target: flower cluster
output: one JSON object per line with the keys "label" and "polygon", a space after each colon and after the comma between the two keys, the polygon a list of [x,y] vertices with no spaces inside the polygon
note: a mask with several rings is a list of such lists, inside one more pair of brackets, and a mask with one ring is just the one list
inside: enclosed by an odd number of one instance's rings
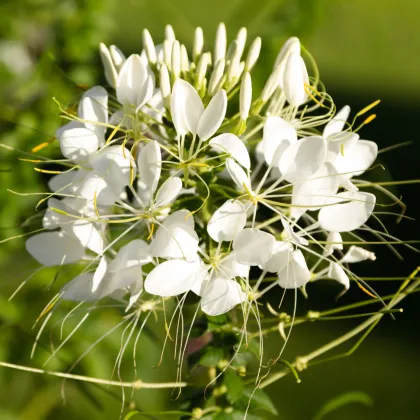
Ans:
{"label": "flower cluster", "polygon": [[351,270],[351,264],[365,260],[374,260],[376,256],[365,248],[357,229],[369,230],[366,224],[376,205],[376,195],[362,190],[370,185],[356,178],[371,167],[379,150],[374,142],[360,139],[358,131],[373,115],[356,126],[356,121],[374,106],[368,106],[349,121],[350,108],[346,106],[337,112],[331,98],[324,90],[312,57],[302,48],[297,38],[290,38],[281,49],[265,85],[258,95],[253,92],[252,71],[260,54],[261,38],[255,38],[245,54],[247,31],[242,28],[233,42],[227,47],[226,27],[222,24],[218,27],[213,54],[205,50],[202,29],[196,28],[191,54],[177,39],[171,27],[166,26],[164,42],[156,47],[148,30],[143,31],[143,52],[127,57],[116,47],[101,44],[100,53],[110,91],[98,85],[83,93],[76,113],[60,108],[68,123],[57,130],[56,136],[62,152],[64,169],[48,181],[51,193],[42,223],[46,231],[32,236],[26,242],[27,251],[43,266],[78,265],[81,273],[62,288],[60,299],[75,301],[97,301],[107,296],[126,299],[127,310],[160,301],[160,297],[183,296],[192,290],[203,313],[220,316],[240,304],[245,315],[259,297],[276,286],[288,289],[302,288],[309,282],[327,278],[338,281],[346,291],[358,278]]}

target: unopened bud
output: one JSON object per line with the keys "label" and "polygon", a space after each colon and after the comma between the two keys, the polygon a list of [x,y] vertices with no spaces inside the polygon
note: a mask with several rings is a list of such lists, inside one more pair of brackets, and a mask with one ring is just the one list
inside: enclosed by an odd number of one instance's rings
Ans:
{"label": "unopened bud", "polygon": [[201,56],[197,66],[196,74],[197,76],[197,91],[198,89],[199,91],[202,86],[203,85],[210,59],[209,54],[210,53],[206,53]]}
{"label": "unopened bud", "polygon": [[181,55],[181,70],[184,72],[188,72],[189,70],[189,62],[188,53],[186,48],[185,45],[181,45],[181,51],[180,49]]}
{"label": "unopened bud", "polygon": [[176,37],[172,26],[168,24],[168,25],[165,26],[165,39],[169,41],[174,42],[176,39]]}
{"label": "unopened bud", "polygon": [[198,60],[198,58],[202,53],[204,42],[203,31],[201,27],[197,27],[195,31],[194,37],[193,48],[193,59],[194,61]]}
{"label": "unopened bud", "polygon": [[264,103],[268,101],[276,89],[278,87],[280,78],[282,74],[282,66],[279,65],[279,66],[274,69],[266,83],[261,94],[261,99]]}
{"label": "unopened bud", "polygon": [[147,29],[143,29],[143,44],[148,60],[151,64],[156,64],[157,60],[156,51],[153,41],[152,37]]}
{"label": "unopened bud", "polygon": [[307,101],[308,97],[307,91],[309,84],[309,79],[305,63],[300,55],[296,53],[290,53],[285,64],[283,79],[283,87],[286,98],[290,105],[297,107]]}
{"label": "unopened bud", "polygon": [[220,23],[217,30],[215,43],[214,56],[214,63],[218,63],[222,58],[225,58],[227,41],[226,28],[224,23]]}
{"label": "unopened bud", "polygon": [[171,86],[170,81],[169,73],[167,68],[165,64],[163,62],[160,68],[160,87],[162,96],[165,106],[170,105]]}
{"label": "unopened bud", "polygon": [[125,56],[119,48],[114,45],[111,45],[109,49],[111,56],[112,60],[117,71],[119,71],[127,58]]}
{"label": "unopened bud", "polygon": [[240,94],[240,118],[245,121],[248,118],[252,100],[252,83],[250,75],[248,71],[244,76],[241,83]]}
{"label": "unopened bud", "polygon": [[289,54],[294,52],[299,54],[300,56],[300,42],[298,38],[296,37],[291,37],[285,42],[276,58],[274,65],[274,69],[275,68],[288,57]]}
{"label": "unopened bud", "polygon": [[244,27],[239,30],[236,40],[238,45],[238,51],[239,61],[241,58],[245,47],[247,36],[247,31],[245,27]]}
{"label": "unopened bud", "polygon": [[171,66],[172,58],[172,53],[173,41],[168,40],[164,40],[163,45],[163,60],[169,71],[173,67]]}
{"label": "unopened bud", "polygon": [[225,60],[226,59],[222,58],[217,63],[211,75],[209,83],[208,91],[210,95],[214,95],[219,88],[219,86],[224,74],[225,64]]}
{"label": "unopened bud", "polygon": [[258,59],[261,49],[261,38],[257,37],[252,43],[250,47],[246,58],[245,65],[245,71],[250,71],[253,67]]}
{"label": "unopened bud", "polygon": [[181,68],[181,56],[180,45],[179,41],[175,41],[172,46],[171,65],[172,69],[172,73],[175,79],[179,77],[180,76]]}
{"label": "unopened bud", "polygon": [[115,88],[118,76],[117,70],[115,68],[110,52],[104,43],[100,43],[100,48],[99,48],[101,60],[103,64],[105,77],[110,86],[114,87]]}

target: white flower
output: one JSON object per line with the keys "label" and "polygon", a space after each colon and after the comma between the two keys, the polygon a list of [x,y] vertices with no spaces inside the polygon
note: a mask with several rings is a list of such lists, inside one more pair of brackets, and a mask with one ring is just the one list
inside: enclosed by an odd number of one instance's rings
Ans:
{"label": "white flower", "polygon": [[203,141],[207,140],[214,135],[219,128],[226,114],[227,100],[226,92],[223,90],[219,91],[212,99],[205,110],[203,104],[196,90],[187,82],[179,78],[174,84],[172,93],[171,104],[171,112],[174,125],[179,136],[184,136],[189,133],[196,135]]}

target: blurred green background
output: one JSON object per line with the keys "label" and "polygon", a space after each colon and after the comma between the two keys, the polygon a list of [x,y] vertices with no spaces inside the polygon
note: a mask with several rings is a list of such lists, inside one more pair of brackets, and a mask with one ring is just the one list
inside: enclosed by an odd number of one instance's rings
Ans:
{"label": "blurred green background", "polygon": [[[420,114],[420,33],[418,26],[420,3],[409,0],[392,1],[334,0],[118,0],[16,0],[0,3],[0,143],[26,151],[52,137],[60,122],[52,97],[69,104],[82,93],[80,86],[104,83],[97,47],[100,41],[117,45],[128,54],[140,50],[142,28],[147,27],[157,42],[162,39],[164,24],[172,24],[179,39],[191,46],[193,29],[198,25],[204,28],[206,46],[211,47],[217,23],[224,20],[231,39],[242,25],[248,27],[250,39],[260,34],[263,39],[262,55],[255,71],[254,82],[261,87],[281,45],[288,36],[297,35],[316,58],[322,79],[338,106],[348,104],[357,111],[376,99],[381,99],[377,119],[362,130],[362,137],[377,141],[380,148],[407,141],[412,144],[380,156],[380,162],[389,170],[384,179],[414,179],[419,177],[420,141],[417,126]],[[324,418],[344,420],[355,419],[412,420],[420,418],[418,386],[420,339],[418,335],[417,295],[404,300],[404,311],[396,320],[384,319],[358,352],[349,358],[313,367],[301,374],[302,383],[297,385],[292,377],[287,377],[267,388],[279,412],[275,419],[310,420],[324,402],[344,392],[356,390],[366,392],[375,401],[373,406],[350,405]],[[41,367],[59,341],[60,320],[67,312],[64,307],[55,314],[55,321],[46,330],[34,358],[30,360],[31,347],[37,332],[32,326],[39,313],[56,291],[57,285],[50,287],[55,271],[46,270],[32,279],[12,301],[7,300],[16,288],[36,267],[22,248],[24,240],[19,239],[0,244],[0,361]],[[62,380],[0,368],[0,420],[83,419],[117,419],[120,412],[120,390],[67,381],[64,402],[61,395]],[[32,192],[44,189],[47,178],[34,171],[32,165],[17,160],[17,153],[0,148],[0,239],[18,235],[29,228],[20,226],[32,213],[37,198],[18,196],[6,191]],[[87,323],[45,368],[66,371],[95,340],[118,323],[122,314],[117,307],[96,311]],[[153,381],[174,380],[174,366],[170,358],[158,369],[154,369],[161,347],[162,328],[158,326],[144,334],[136,355],[140,378]],[[351,322],[315,323],[294,332],[285,358],[305,352],[349,329]],[[120,330],[105,339],[83,359],[74,372],[109,379],[120,344]],[[413,252],[402,251],[404,261],[399,261],[384,247],[377,251],[377,264],[361,264],[359,274],[381,276],[404,276],[410,274],[420,262]],[[136,408],[144,410],[159,410],[177,407],[168,392],[142,390],[135,393]],[[309,287],[309,308],[318,309],[334,306],[337,289],[327,283]],[[418,185],[405,185],[393,191],[407,203],[409,216],[416,217],[420,210]],[[389,219],[391,233],[402,239],[419,239],[419,224],[410,220],[397,225]],[[365,297],[359,289],[354,288],[339,301],[345,304]],[[381,294],[392,293],[399,285],[390,282],[376,286]],[[125,379],[132,380],[132,363],[129,356],[124,367]],[[273,349],[280,345],[280,338],[273,336],[269,344]],[[54,156],[58,149],[52,144],[44,153]],[[64,325],[67,332],[78,322],[71,319]]]}

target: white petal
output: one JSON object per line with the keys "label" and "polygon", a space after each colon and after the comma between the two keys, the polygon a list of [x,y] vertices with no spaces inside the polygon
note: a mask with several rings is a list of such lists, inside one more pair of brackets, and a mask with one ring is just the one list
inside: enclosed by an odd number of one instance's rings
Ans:
{"label": "white petal", "polygon": [[130,151],[124,147],[115,145],[103,149],[90,159],[90,163],[98,175],[104,178],[107,183],[113,185],[116,190],[121,189],[129,184],[133,173],[135,173],[136,165]]}
{"label": "white petal", "polygon": [[197,235],[191,223],[192,216],[185,219],[188,212],[180,211],[168,217],[159,228],[150,246],[150,252],[152,256],[164,258],[192,258],[197,252],[199,240]]}
{"label": "white petal", "polygon": [[281,158],[279,166],[280,171],[287,181],[293,183],[297,181],[302,181],[309,178],[316,173],[321,166],[325,159],[327,151],[326,141],[321,136],[310,136],[302,139],[292,144],[286,149]]}
{"label": "white petal", "polygon": [[48,232],[46,233],[41,233],[33,236],[28,239],[25,244],[27,251],[40,263],[45,266],[53,266],[78,262],[82,259],[85,253],[85,249],[78,240],[60,232]]}
{"label": "white petal", "polygon": [[75,162],[80,163],[85,162],[91,154],[97,151],[99,144],[98,138],[95,132],[85,127],[80,123],[72,123],[67,124],[64,129],[60,131],[59,140],[62,154],[67,158]]}
{"label": "white petal", "polygon": [[350,281],[348,276],[345,272],[343,268],[339,264],[335,262],[331,262],[330,267],[329,265],[328,277],[332,279],[337,281],[344,286],[345,290],[348,290],[350,286]]}
{"label": "white petal", "polygon": [[102,237],[98,230],[93,223],[83,220],[76,220],[72,226],[72,232],[84,247],[86,247],[91,250],[100,255],[103,251],[104,246],[104,242]]}
{"label": "white petal", "polygon": [[244,184],[248,189],[250,192],[251,190],[252,192],[250,179],[243,169],[233,160],[233,159],[229,158],[226,161],[226,167],[232,179],[238,187],[242,190],[244,190]]}
{"label": "white petal", "polygon": [[139,55],[134,54],[127,59],[120,70],[117,81],[116,90],[117,97],[119,102],[124,105],[132,105],[137,109],[148,101],[151,97],[153,93],[153,79],[151,78],[147,69]]}
{"label": "white petal", "polygon": [[233,242],[233,248],[235,251],[236,260],[240,263],[250,265],[261,265],[268,261],[274,250],[276,242],[274,236],[268,233],[255,229],[247,228],[238,233]]}
{"label": "white petal", "polygon": [[350,113],[350,107],[347,105],[339,110],[335,115],[326,125],[323,131],[324,139],[330,136],[341,132],[343,129],[346,123]]}
{"label": "white petal", "polygon": [[326,242],[330,242],[325,245],[325,247],[323,251],[323,256],[326,257],[332,255],[335,249],[336,250],[343,250],[342,238],[339,232],[329,232],[327,238]]}
{"label": "white petal", "polygon": [[243,141],[239,139],[235,134],[225,133],[213,138],[209,143],[212,149],[220,153],[228,153],[233,158],[240,164],[247,169],[250,169],[250,159],[248,151]]}
{"label": "white petal", "polygon": [[282,287],[288,289],[294,289],[300,287],[304,285],[309,281],[310,277],[310,273],[305,260],[304,256],[300,250],[295,250],[292,255],[292,258],[288,265],[281,270],[278,274],[278,284]]}
{"label": "white petal", "polygon": [[318,220],[322,228],[328,231],[341,232],[348,232],[360,228],[369,218],[373,211],[376,201],[376,197],[372,194],[364,192],[343,192],[336,195],[338,204],[329,205],[322,208],[319,213]]}
{"label": "white petal", "polygon": [[101,257],[99,264],[93,276],[92,283],[92,292],[95,292],[104,278],[106,274],[108,266],[107,262],[105,257]]}
{"label": "white petal", "polygon": [[154,295],[166,297],[167,296],[175,296],[191,290],[197,278],[198,273],[201,267],[200,260],[196,259],[192,263],[184,260],[173,260],[164,262],[160,264],[149,273],[145,281],[144,287],[147,292]]}
{"label": "white petal", "polygon": [[121,190],[117,189],[112,185],[107,183],[102,177],[91,171],[85,178],[75,193],[80,196],[88,200],[93,201],[95,196],[98,204],[105,205],[113,205],[120,195]]}
{"label": "white petal", "polygon": [[161,150],[158,141],[152,141],[143,146],[138,155],[138,164],[139,178],[138,187],[140,195],[145,204],[149,204],[159,182],[161,171]]}
{"label": "white petal", "polygon": [[169,177],[163,184],[159,189],[156,195],[155,203],[155,207],[157,208],[168,205],[174,201],[180,192],[182,188],[182,180],[178,177]]}
{"label": "white petal", "polygon": [[283,83],[284,92],[288,102],[293,106],[299,106],[306,102],[308,96],[305,89],[305,84],[309,86],[309,79],[305,64],[301,56],[297,52],[292,52],[287,59],[284,72]]}
{"label": "white petal", "polygon": [[201,303],[202,311],[209,315],[214,316],[223,314],[229,311],[237,305],[247,300],[247,296],[241,289],[238,283],[232,280],[221,278],[212,278],[207,284],[207,286],[204,291]]}
{"label": "white petal", "polygon": [[280,271],[288,264],[292,257],[293,248],[292,244],[288,242],[276,241],[275,247],[272,255],[267,262],[261,265],[261,269],[268,272],[273,273],[277,273]]}
{"label": "white petal", "polygon": [[334,164],[338,172],[345,175],[347,177],[357,176],[361,174],[370,167],[377,157],[378,152],[378,148],[375,142],[364,140],[359,140],[349,151],[344,150],[344,155],[339,154]]}
{"label": "white petal", "polygon": [[[297,133],[294,127],[280,117],[273,116],[268,118],[264,126],[263,133],[263,139],[262,144],[265,160],[268,165],[278,166],[282,153],[289,145],[297,141]],[[273,162],[274,157],[276,157],[275,161]]]}
{"label": "white petal", "polygon": [[217,242],[233,240],[238,233],[245,227],[247,216],[245,206],[240,201],[231,199],[227,201],[218,209],[215,212],[210,219],[207,226],[207,231],[211,238]]}
{"label": "white petal", "polygon": [[284,229],[282,233],[282,238],[285,240],[295,244],[300,245],[306,246],[308,245],[308,241],[302,236],[303,235],[301,234],[306,232],[299,231],[299,233],[296,233],[293,228],[297,225],[288,223],[284,218],[280,220]]}
{"label": "white petal", "polygon": [[97,123],[108,123],[108,95],[106,90],[100,86],[95,86],[84,93],[84,94],[79,104],[78,110],[78,114],[81,119],[85,120],[84,122],[87,128],[96,133],[99,141],[99,146],[102,146],[104,142],[104,135],[106,131],[106,126]]}
{"label": "white petal", "polygon": [[72,185],[73,181],[74,181],[79,170],[73,170],[73,171],[61,173],[52,177],[48,182],[48,186],[52,192],[58,192],[62,194],[70,194],[74,192],[74,189]]}
{"label": "white petal", "polygon": [[199,122],[204,112],[204,106],[196,90],[187,82],[181,79],[177,79],[174,84],[172,92],[171,103],[171,113],[173,122],[176,130],[179,136],[183,136],[189,132],[197,134]]}
{"label": "white petal", "polygon": [[363,248],[355,246],[351,246],[347,252],[344,256],[341,261],[343,263],[354,263],[363,261],[368,260],[376,260],[376,257],[374,253],[366,250]]}
{"label": "white petal", "polygon": [[347,156],[351,149],[355,146],[359,139],[359,135],[355,133],[347,132],[341,132],[331,136],[327,138],[328,149],[326,161],[327,160],[330,162],[334,163],[338,160],[340,161],[342,158]]}
{"label": "white petal", "polygon": [[50,198],[48,201],[48,207],[44,215],[43,219],[42,224],[45,229],[54,229],[66,224],[74,222],[74,219],[70,217],[50,209],[52,208],[71,213],[73,213],[70,208],[63,203],[63,200],[58,200],[54,198]]}
{"label": "white petal", "polygon": [[202,115],[199,122],[198,127],[197,133],[201,140],[204,141],[208,139],[215,134],[215,133],[220,127],[225,116],[227,107],[227,97],[226,92],[222,89],[213,97]]}
{"label": "white petal", "polygon": [[291,217],[297,219],[307,210],[317,210],[331,200],[337,192],[340,184],[340,179],[332,163],[326,162],[320,168],[313,176],[306,181],[294,184],[292,195],[292,202]]}

